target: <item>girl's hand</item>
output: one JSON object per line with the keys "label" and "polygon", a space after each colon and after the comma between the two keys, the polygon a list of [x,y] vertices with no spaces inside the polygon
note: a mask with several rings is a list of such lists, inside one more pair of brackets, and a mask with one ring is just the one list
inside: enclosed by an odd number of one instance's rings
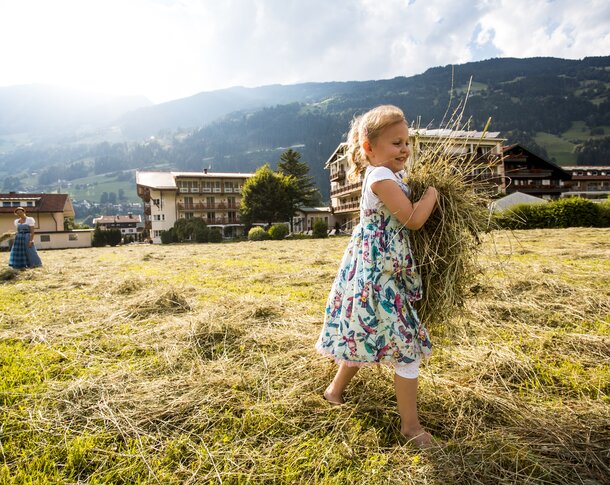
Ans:
{"label": "girl's hand", "polygon": [[438,205],[440,200],[440,195],[438,191],[435,187],[431,186],[429,186],[426,190],[426,195],[427,195],[434,198],[436,202],[436,205]]}
{"label": "girl's hand", "polygon": [[32,247],[33,245],[33,241],[30,241],[29,243],[29,247]]}

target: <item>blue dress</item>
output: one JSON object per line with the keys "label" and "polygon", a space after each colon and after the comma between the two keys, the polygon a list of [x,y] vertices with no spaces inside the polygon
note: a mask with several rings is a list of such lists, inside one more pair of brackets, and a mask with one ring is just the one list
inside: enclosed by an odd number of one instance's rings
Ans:
{"label": "blue dress", "polygon": [[30,233],[30,225],[23,223],[18,223],[15,239],[9,257],[9,266],[17,269],[30,268],[42,266],[41,260],[37,253],[35,246],[29,247]]}
{"label": "blue dress", "polygon": [[[329,296],[326,307],[324,325],[316,345],[319,352],[349,366],[359,366],[378,363],[408,364],[421,357],[429,357],[431,346],[428,331],[420,321],[412,305],[413,301],[421,299],[421,278],[417,272],[409,241],[409,230],[383,205],[377,209],[360,209],[360,222],[354,229]],[[408,197],[411,190],[403,183],[398,184]]]}

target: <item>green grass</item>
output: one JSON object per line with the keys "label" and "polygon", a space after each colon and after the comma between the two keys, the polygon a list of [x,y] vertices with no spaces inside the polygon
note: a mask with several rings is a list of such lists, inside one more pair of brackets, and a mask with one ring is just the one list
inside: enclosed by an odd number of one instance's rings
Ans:
{"label": "green grass", "polygon": [[[69,187],[61,187],[70,194],[73,199],[80,200],[87,200],[95,202],[99,202],[103,192],[113,192],[118,195],[119,190],[123,189],[125,196],[129,202],[141,202],[141,200],[137,195],[133,181],[129,180],[125,181],[121,181],[117,180],[117,176],[98,175],[72,180]],[[87,184],[93,184],[88,188],[76,190],[76,185],[84,185]]]}
{"label": "green grass", "polygon": [[559,165],[576,165],[577,159],[577,155],[575,152],[576,144],[573,143],[561,137],[551,134],[542,132],[538,132],[534,138],[537,144],[538,144],[547,150],[549,157],[556,159]]}
{"label": "green grass", "polygon": [[[101,483],[330,483],[402,484],[407,483],[604,483],[608,475],[610,366],[610,282],[607,263],[610,257],[608,229],[566,229],[489,233],[481,248],[482,273],[474,285],[464,318],[451,323],[452,331],[435,339],[435,353],[422,371],[419,402],[421,422],[444,444],[437,449],[420,451],[401,440],[390,368],[362,368],[346,394],[347,404],[333,408],[320,396],[337,368],[313,350],[321,325],[325,302],[347,239],[247,242],[217,245],[129,246],[41,252],[44,268],[20,273],[17,279],[0,283],[0,484]],[[0,264],[6,264],[8,253],[0,253]]]}

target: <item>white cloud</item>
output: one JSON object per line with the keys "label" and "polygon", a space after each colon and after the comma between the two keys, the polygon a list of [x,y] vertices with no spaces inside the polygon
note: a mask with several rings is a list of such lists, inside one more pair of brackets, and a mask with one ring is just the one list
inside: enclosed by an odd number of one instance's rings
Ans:
{"label": "white cloud", "polygon": [[1,85],[37,82],[59,84],[115,93],[145,94],[156,102],[235,85],[254,86],[275,83],[291,83],[313,81],[379,79],[420,73],[433,66],[467,62],[491,55],[520,57],[551,56],[572,58],[610,54],[610,6],[599,0],[568,1],[472,0],[460,3],[447,0],[244,0],[21,0],[0,2],[0,47],[2,55]]}

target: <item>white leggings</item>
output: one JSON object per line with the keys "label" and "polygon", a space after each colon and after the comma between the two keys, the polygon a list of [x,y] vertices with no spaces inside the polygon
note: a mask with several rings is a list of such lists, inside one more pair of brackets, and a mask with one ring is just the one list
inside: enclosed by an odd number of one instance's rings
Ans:
{"label": "white leggings", "polygon": [[405,378],[414,379],[418,377],[419,373],[419,368],[421,361],[421,356],[418,356],[413,362],[405,364],[406,363],[395,363],[395,373],[399,376]]}

